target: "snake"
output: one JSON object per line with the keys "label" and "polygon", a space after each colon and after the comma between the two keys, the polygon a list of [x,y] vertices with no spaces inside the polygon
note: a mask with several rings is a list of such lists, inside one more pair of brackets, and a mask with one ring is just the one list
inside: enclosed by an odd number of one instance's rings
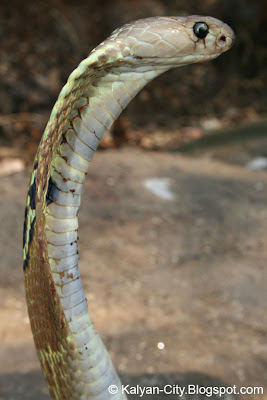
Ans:
{"label": "snake", "polygon": [[26,200],[23,236],[23,265],[26,299],[31,328],[36,349],[52,400],[125,400],[127,396],[107,350],[95,328],[89,313],[78,264],[78,216],[83,185],[88,168],[101,139],[128,104],[147,83],[167,70],[180,66],[213,60],[231,47],[235,38],[233,30],[226,24],[216,18],[195,15],[191,16],[152,17],[127,23],[115,31],[89,54],[70,75],[53,108],[35,157]]}

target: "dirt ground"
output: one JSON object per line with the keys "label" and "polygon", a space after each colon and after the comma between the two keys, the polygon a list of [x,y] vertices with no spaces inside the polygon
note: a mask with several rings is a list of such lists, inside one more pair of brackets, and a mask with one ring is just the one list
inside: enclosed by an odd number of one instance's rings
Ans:
{"label": "dirt ground", "polygon": [[[125,384],[158,385],[162,387],[166,384],[196,384],[207,386],[264,386],[267,380],[266,357],[266,295],[267,175],[265,171],[250,171],[244,167],[251,155],[243,142],[240,146],[212,150],[193,156],[170,153],[147,152],[129,148],[97,152],[85,184],[80,220],[80,263],[86,295],[94,322],[108,348]],[[0,400],[50,399],[34,349],[24,297],[21,251],[24,204],[29,176],[29,169],[12,174],[4,173],[0,176],[1,192],[1,212],[0,249],[1,265],[0,296],[1,300],[0,317]],[[161,198],[145,187],[144,182],[153,178],[168,178],[172,196],[169,200]],[[239,396],[240,399],[267,399],[266,395]],[[178,396],[146,396],[146,399],[174,399]],[[258,151],[267,144],[265,138],[257,142]],[[206,398],[202,396],[184,396],[191,399]],[[226,400],[236,396],[225,396]]]}

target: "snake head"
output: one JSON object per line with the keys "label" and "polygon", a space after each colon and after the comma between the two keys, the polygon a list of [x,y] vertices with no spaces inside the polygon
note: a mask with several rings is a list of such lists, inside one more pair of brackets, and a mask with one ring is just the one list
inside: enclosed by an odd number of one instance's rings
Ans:
{"label": "snake head", "polygon": [[218,57],[222,53],[230,49],[235,39],[235,35],[232,29],[226,24],[216,18],[200,16],[190,16],[186,17],[157,17],[144,19],[132,22],[113,32],[109,40],[113,42],[114,48],[121,52],[123,60],[134,61],[139,60],[141,64],[164,65],[172,67],[193,63],[202,62]]}

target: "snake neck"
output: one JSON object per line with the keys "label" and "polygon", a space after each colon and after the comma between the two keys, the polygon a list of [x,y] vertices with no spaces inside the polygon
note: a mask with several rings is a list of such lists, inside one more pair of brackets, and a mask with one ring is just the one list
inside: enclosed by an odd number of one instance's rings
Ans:
{"label": "snake neck", "polygon": [[157,75],[157,70],[124,74],[110,73],[100,79],[86,90],[92,95],[86,98],[86,93],[77,101],[76,108],[72,113],[66,125],[54,158],[53,159],[46,197],[45,226],[49,262],[58,295],[68,323],[74,333],[76,329],[76,319],[87,313],[87,304],[84,297],[78,264],[77,243],[78,213],[81,201],[81,196],[83,184],[88,168],[95,152],[106,130],[110,128],[122,111],[139,91],[152,79]]}
{"label": "snake neck", "polygon": [[[39,245],[46,252],[39,259],[34,251],[29,256],[36,261],[34,268],[39,269],[38,275],[42,281],[36,285],[42,287],[41,291],[32,287],[31,270],[26,272],[28,305],[31,321],[36,321],[36,305],[40,300],[39,296],[52,296],[49,301],[43,298],[42,302],[47,301],[48,313],[42,317],[50,327],[50,332],[46,339],[39,329],[38,323],[32,322],[36,346],[45,376],[53,399],[83,399],[127,399],[120,389],[117,394],[110,395],[106,389],[111,385],[122,386],[108,354],[91,320],[82,284],[78,260],[78,216],[84,179],[93,156],[106,130],[110,128],[122,111],[140,90],[151,80],[164,71],[163,67],[155,70],[144,67],[132,72],[126,67],[118,73],[116,68],[95,80],[85,88],[73,106],[51,158],[50,171],[46,176],[47,181],[37,184],[37,189],[47,187],[45,201],[40,205],[37,200],[35,206],[31,211],[33,220],[39,220],[33,225],[38,231]],[[70,370],[74,371],[72,378],[68,382],[60,383],[60,365],[68,365],[69,359],[73,360]],[[34,187],[38,174],[38,169],[32,175],[30,188]],[[42,218],[38,218],[38,207],[43,209]],[[57,337],[62,327],[66,328],[61,338]],[[47,368],[53,358],[54,370]],[[48,286],[48,295],[44,294],[43,286]],[[56,303],[55,311],[50,307],[50,303]],[[42,145],[38,153],[42,153]],[[30,195],[28,203],[33,199]],[[46,161],[44,156],[41,161]],[[85,397],[79,397],[81,393]]]}

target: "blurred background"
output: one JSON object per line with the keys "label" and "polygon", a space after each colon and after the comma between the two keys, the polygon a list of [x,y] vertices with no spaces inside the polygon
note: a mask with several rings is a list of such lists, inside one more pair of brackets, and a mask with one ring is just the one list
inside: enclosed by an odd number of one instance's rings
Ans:
{"label": "blurred background", "polygon": [[266,65],[267,61],[266,4],[264,0],[251,1],[243,0],[208,0],[197,2],[190,0],[171,1],[151,0],[144,2],[136,0],[124,1],[120,0],[91,2],[87,1],[50,1],[22,2],[13,0],[2,2],[0,13],[1,22],[0,37],[1,54],[0,69],[1,78],[0,95],[1,117],[0,121],[1,145],[18,145],[25,151],[24,156],[26,163],[31,161],[52,107],[69,74],[90,51],[116,28],[128,21],[153,15],[183,15],[190,14],[211,15],[219,18],[228,23],[237,33],[237,41],[231,51],[211,63],[174,70],[160,77],[155,84],[151,83],[126,110],[112,131],[112,137],[107,136],[102,146],[112,147],[127,143],[134,144],[147,149],[165,149],[196,139],[211,130],[237,125],[258,120],[266,116],[267,102],[266,86],[267,72]]}
{"label": "blurred background", "polygon": [[[203,0],[199,2],[192,0],[102,0],[36,1],[2,0],[0,7],[0,157],[1,204],[0,215],[0,295],[2,300],[0,334],[0,399],[49,399],[33,345],[24,298],[21,248],[24,205],[32,161],[53,105],[68,76],[83,58],[115,29],[128,21],[156,15],[210,15],[221,19],[233,28],[237,37],[234,47],[215,61],[170,71],[149,84],[126,109],[102,142],[86,181],[80,219],[80,260],[86,294],[95,324],[108,347],[125,383],[149,385],[186,384],[263,387],[267,380],[266,323],[267,141],[267,13],[266,0]],[[249,399],[266,399],[266,394],[250,394]]]}

